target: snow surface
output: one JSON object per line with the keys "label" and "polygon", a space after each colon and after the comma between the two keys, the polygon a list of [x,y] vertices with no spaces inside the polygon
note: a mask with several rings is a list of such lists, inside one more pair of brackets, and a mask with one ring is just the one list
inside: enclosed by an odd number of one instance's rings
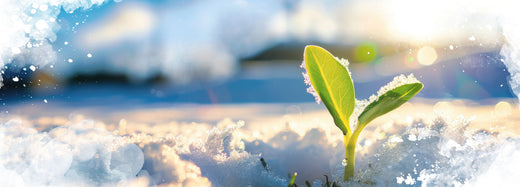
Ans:
{"label": "snow surface", "polygon": [[[284,186],[288,183],[288,173],[298,172],[297,183],[302,186],[307,179],[315,186],[323,185],[325,174],[337,181],[342,181],[343,169],[341,163],[344,154],[341,133],[335,126],[324,108],[308,109],[309,104],[293,105],[181,106],[173,110],[164,108],[132,109],[125,112],[118,111],[94,113],[84,112],[96,121],[77,114],[63,120],[55,106],[47,104],[49,110],[54,112],[27,114],[1,118],[13,120],[2,122],[0,128],[0,183],[16,186],[62,186],[77,185],[94,186],[121,185],[145,186],[152,185],[199,186]],[[367,185],[384,186],[412,185],[417,186],[487,186],[493,184],[514,185],[520,175],[514,170],[520,166],[520,140],[517,134],[507,134],[518,130],[494,128],[500,132],[492,132],[486,119],[505,124],[503,120],[515,121],[520,112],[515,107],[507,115],[498,115],[495,105],[476,106],[456,101],[431,103],[423,101],[406,105],[374,122],[361,135],[356,153],[356,174],[353,182],[340,184],[363,186]],[[247,120],[237,121],[223,118],[210,112],[206,115],[221,118],[220,122],[203,123],[208,120],[185,121],[182,112],[193,113],[193,109],[203,111],[225,111],[229,117],[235,111]],[[446,104],[460,105],[458,111],[479,115],[474,118],[448,115],[442,113]],[[260,158],[265,158],[269,172],[263,167]],[[112,118],[127,116],[114,124]],[[167,118],[172,115],[179,115],[178,121]],[[294,112],[294,107],[299,107],[301,112]],[[482,123],[485,129],[475,126]],[[91,110],[99,112],[99,107]]]}

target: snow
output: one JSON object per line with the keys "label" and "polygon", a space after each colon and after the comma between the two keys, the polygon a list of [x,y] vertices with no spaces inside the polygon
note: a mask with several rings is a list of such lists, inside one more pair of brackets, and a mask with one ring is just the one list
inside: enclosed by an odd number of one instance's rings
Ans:
{"label": "snow", "polygon": [[379,89],[377,93],[377,96],[371,96],[370,99],[371,102],[377,100],[378,97],[382,95],[391,90],[406,84],[420,83],[420,81],[415,78],[413,74],[411,74],[407,76],[401,74],[401,75],[394,77],[394,79],[390,82],[388,83],[384,86]]}
{"label": "snow", "polygon": [[[308,93],[314,96],[316,103],[320,104],[321,103],[321,99],[311,83],[305,64],[305,60],[304,62],[303,60],[300,66],[303,70],[302,75],[304,78],[304,83],[308,86],[307,89],[307,93]],[[350,71],[348,67],[349,63],[350,62],[346,59],[342,58],[334,57],[341,65],[343,65],[348,72],[350,76],[352,76]]]}
{"label": "snow", "polygon": [[[10,121],[3,124],[0,128],[1,145],[3,149],[0,157],[2,173],[8,173],[7,177],[14,177],[14,186],[34,186],[47,185],[52,186],[68,184],[80,185],[85,184],[96,185],[113,183],[132,178],[141,170],[144,161],[142,151],[135,145],[124,142],[122,138],[113,135],[93,122],[87,120],[73,125],[55,128],[47,132],[39,132],[32,128],[23,127],[20,121]],[[1,181],[7,181],[11,178],[2,178]]]}
{"label": "snow", "polygon": [[305,63],[305,61],[302,61],[302,63],[299,67],[303,69],[302,75],[304,78],[304,82],[307,86],[307,90],[306,88],[307,93],[312,94],[315,99],[316,103],[320,104],[321,103],[321,99],[311,83],[309,75],[308,75]]}
{"label": "snow", "polygon": [[514,7],[509,6],[501,11],[503,12],[499,18],[500,23],[502,26],[505,42],[501,49],[500,53],[504,58],[503,62],[506,66],[508,71],[510,74],[509,83],[514,94],[518,96],[520,101],[520,70],[519,55],[520,37],[518,33],[520,29],[519,23],[517,18],[519,15],[518,11],[513,8]]}
{"label": "snow", "polygon": [[[163,113],[191,112],[192,106],[179,106],[174,111],[158,108],[106,112],[97,108],[90,109],[100,114],[85,112],[97,120],[92,120],[76,113],[67,119],[60,119],[59,110],[70,112],[71,110],[48,104],[46,113],[27,114],[3,118],[12,120],[0,123],[0,181],[21,186],[85,185],[89,186],[134,184],[138,186],[158,185],[193,186],[281,186],[288,184],[288,173],[298,172],[296,183],[301,186],[307,180],[316,186],[323,184],[325,174],[344,185],[367,185],[386,186],[407,185],[420,186],[469,185],[486,186],[491,180],[506,185],[516,184],[517,176],[514,171],[519,166],[520,142],[517,135],[507,134],[508,128],[495,133],[475,126],[481,123],[488,124],[483,118],[473,118],[433,114],[432,109],[435,105],[423,101],[407,105],[373,122],[360,136],[356,159],[356,174],[353,182],[342,182],[343,172],[342,162],[344,151],[341,134],[324,108],[307,109],[301,114],[284,114],[286,106],[270,105],[241,105],[216,107],[231,111],[242,111],[243,121],[220,118],[220,122],[211,122],[162,119]],[[477,114],[481,111],[486,115],[490,115],[495,106],[476,106],[466,103],[458,111]],[[515,120],[520,111],[515,109],[509,116],[497,116],[494,121]],[[197,110],[207,110],[215,106],[196,106]],[[260,158],[265,158],[269,172],[263,167]],[[113,124],[113,118],[122,115],[126,117]],[[407,122],[402,116],[408,115],[414,120]],[[304,104],[299,107],[310,106],[320,106],[315,104]]]}
{"label": "snow", "polygon": [[55,62],[57,55],[52,47],[52,43],[57,39],[56,33],[59,29],[59,24],[55,21],[62,7],[67,12],[73,11],[79,8],[88,9],[93,6],[103,4],[105,0],[39,0],[35,1],[31,0],[8,0],[2,2],[0,8],[0,32],[3,33],[0,37],[0,66],[2,67],[6,64],[10,63],[15,59],[23,57],[20,63],[34,63],[34,65],[44,65]]}
{"label": "snow", "polygon": [[350,121],[351,129],[356,129],[357,125],[357,120],[359,116],[369,104],[374,102],[378,100],[380,96],[391,90],[403,85],[408,84],[416,83],[420,83],[420,81],[415,78],[413,74],[411,74],[407,76],[401,74],[393,78],[393,80],[380,88],[377,92],[377,94],[375,94],[371,95],[368,99],[362,100],[355,100],[355,106],[354,111],[351,117],[350,116]]}

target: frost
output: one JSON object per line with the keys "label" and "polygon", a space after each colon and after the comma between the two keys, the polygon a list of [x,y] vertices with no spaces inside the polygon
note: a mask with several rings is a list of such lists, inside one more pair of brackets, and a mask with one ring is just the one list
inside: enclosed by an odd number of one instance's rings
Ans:
{"label": "frost", "polygon": [[307,86],[308,86],[306,91],[310,94],[314,96],[316,103],[320,104],[321,102],[321,100],[318,94],[314,88],[311,83],[310,78],[307,72],[306,68],[305,61],[302,61],[302,63],[299,67],[303,69],[302,76],[304,77],[304,81]]}
{"label": "frost", "polygon": [[380,88],[378,92],[377,91],[377,96],[371,96],[369,100],[371,104],[371,102],[377,100],[379,96],[380,96],[391,90],[403,85],[408,84],[417,83],[421,83],[413,76],[415,75],[411,74],[407,76],[403,75],[401,75],[394,77],[394,79],[386,85]]}
{"label": "frost", "polygon": [[335,57],[337,61],[338,60],[339,61],[341,65],[343,65],[348,71],[349,61],[347,59]]}
{"label": "frost", "polygon": [[[318,94],[312,85],[308,74],[306,69],[305,62],[303,60],[300,66],[303,70],[302,75],[304,77],[304,81],[307,86],[307,92],[312,95],[314,96],[316,103],[320,104],[321,102],[321,100]],[[347,59],[334,57],[342,65],[348,72],[350,76],[352,76],[351,73],[348,68],[349,62]]]}
{"label": "frost", "polygon": [[411,74],[407,76],[401,74],[401,75],[395,77],[392,81],[388,83],[384,86],[379,89],[376,95],[371,95],[368,99],[362,100],[355,100],[356,105],[355,106],[354,111],[351,117],[350,118],[350,123],[351,129],[356,129],[359,115],[361,115],[361,114],[368,105],[378,100],[380,96],[391,90],[403,85],[408,84],[416,83],[420,83],[420,81],[416,79],[414,75],[412,74]]}

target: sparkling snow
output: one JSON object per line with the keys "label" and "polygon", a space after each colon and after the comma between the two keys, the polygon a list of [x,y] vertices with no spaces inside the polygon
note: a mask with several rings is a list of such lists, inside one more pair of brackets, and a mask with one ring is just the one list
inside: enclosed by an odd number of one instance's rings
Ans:
{"label": "sparkling snow", "polygon": [[[298,172],[297,184],[302,185],[306,179],[315,186],[324,183],[324,173],[337,181],[342,181],[343,171],[342,161],[344,153],[341,132],[335,127],[326,110],[317,104],[267,105],[178,106],[174,108],[122,109],[80,108],[67,118],[71,110],[55,104],[47,104],[45,112],[4,115],[0,131],[0,174],[1,183],[26,186],[45,185],[118,185],[133,184],[137,186],[160,185],[207,186],[285,186],[288,182],[288,173]],[[426,100],[418,100],[375,120],[361,135],[357,151],[355,180],[341,185],[360,185],[393,186],[403,184],[419,186],[424,185],[480,185],[490,181],[497,181],[505,185],[516,183],[517,176],[514,171],[520,164],[517,156],[520,152],[520,131],[514,124],[520,111],[513,107],[511,113],[501,115],[494,105],[475,106],[468,101],[447,101],[441,104]],[[196,118],[183,114],[220,110],[228,111],[223,113],[211,112]],[[301,113],[286,113],[288,107],[306,109]],[[269,172],[263,167],[260,158],[265,158]],[[227,120],[224,116],[230,116],[244,121]],[[490,124],[498,125],[493,131],[488,128]],[[442,114],[455,109],[458,113]],[[23,109],[31,106],[18,106]],[[454,106],[448,109],[445,105]]]}

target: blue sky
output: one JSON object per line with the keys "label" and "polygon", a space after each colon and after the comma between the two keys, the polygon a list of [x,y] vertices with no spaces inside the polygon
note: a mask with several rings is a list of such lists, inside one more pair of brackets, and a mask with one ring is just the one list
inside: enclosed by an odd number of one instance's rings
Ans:
{"label": "blue sky", "polygon": [[[367,65],[356,65],[352,67],[357,82],[382,84],[397,74],[415,72],[417,77],[424,77],[432,82],[431,90],[441,89],[450,90],[446,96],[485,92],[479,95],[495,96],[492,90],[501,90],[499,96],[510,94],[507,82],[508,72],[502,63],[514,64],[515,59],[501,57],[513,57],[514,50],[507,50],[500,55],[499,51],[504,43],[501,29],[506,25],[515,25],[514,22],[497,21],[507,17],[500,8],[505,4],[481,1],[471,4],[450,4],[446,1],[421,3],[415,3],[408,0],[361,1],[357,0],[345,1],[334,0],[322,1],[303,0],[299,1],[279,1],[273,0],[259,1],[237,0],[214,1],[210,0],[184,1],[159,1],[127,0],[119,2],[80,0],[76,1],[58,1],[56,6],[44,1],[32,1],[6,2],[10,6],[20,7],[20,11],[13,14],[31,18],[17,22],[9,22],[13,27],[0,28],[15,33],[26,31],[27,35],[3,35],[0,39],[4,63],[13,62],[9,79],[30,65],[37,67],[37,71],[45,72],[57,79],[66,80],[78,74],[112,73],[126,75],[132,82],[142,83],[159,74],[167,78],[172,85],[183,85],[199,81],[221,81],[232,80],[241,75],[241,60],[255,55],[277,45],[306,44],[321,44],[334,47],[343,46],[357,54],[367,44],[378,51],[374,63]],[[488,65],[468,65],[465,59],[476,59]],[[357,56],[345,52],[344,57],[354,62]],[[19,23],[29,26],[32,30],[14,27]],[[486,72],[486,78],[472,72]],[[447,77],[455,78],[455,81],[446,81]],[[270,76],[269,71],[264,71],[266,78]],[[291,59],[296,63],[302,59],[298,58]],[[490,4],[498,7],[486,8]]]}

